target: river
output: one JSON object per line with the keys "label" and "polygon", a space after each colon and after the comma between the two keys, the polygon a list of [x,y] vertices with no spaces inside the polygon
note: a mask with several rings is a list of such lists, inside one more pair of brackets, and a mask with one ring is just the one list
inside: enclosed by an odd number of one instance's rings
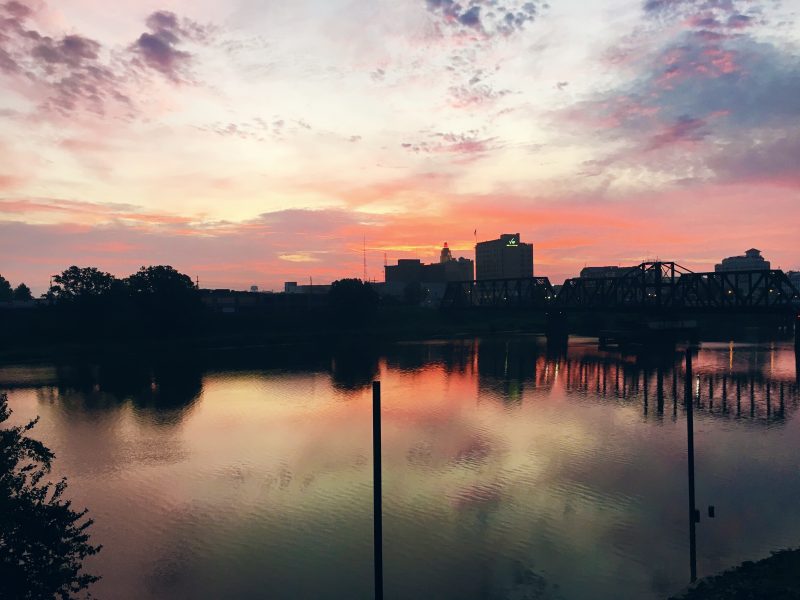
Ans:
{"label": "river", "polygon": [[[108,600],[245,598],[343,600],[372,598],[372,506],[371,381],[383,382],[384,563],[386,599],[663,599],[687,586],[689,575],[687,440],[683,356],[680,351],[628,354],[598,348],[595,340],[571,338],[567,351],[552,349],[536,336],[389,345],[376,350],[352,344],[346,349],[297,348],[277,350],[244,349],[203,355],[0,366],[0,390],[7,390],[15,424],[40,415],[34,434],[56,453],[54,476],[66,475],[76,507],[89,507],[94,541],[104,549],[86,562],[88,571],[103,576],[91,592]],[[793,345],[778,343],[703,343],[694,360],[694,423],[697,505],[697,560],[700,577],[800,542],[800,425],[797,417],[798,385]],[[715,518],[708,518],[707,505],[715,506]]]}

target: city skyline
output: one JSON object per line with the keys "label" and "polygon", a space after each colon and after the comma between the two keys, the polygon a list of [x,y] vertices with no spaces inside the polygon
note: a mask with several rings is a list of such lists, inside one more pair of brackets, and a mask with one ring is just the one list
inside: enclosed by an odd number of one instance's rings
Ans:
{"label": "city skyline", "polygon": [[455,255],[474,258],[473,243],[514,230],[535,245],[536,273],[558,283],[587,265],[639,263],[644,257],[674,260],[696,271],[712,270],[718,260],[757,246],[776,269],[797,269],[798,184],[800,64],[795,10],[789,3],[700,0],[616,1],[593,7],[573,0],[555,3],[508,1],[502,14],[497,2],[426,0],[399,2],[297,2],[290,7],[252,2],[120,2],[112,13],[90,0],[59,6],[52,2],[0,2],[1,149],[7,158],[0,170],[0,273],[41,293],[51,275],[74,263],[126,276],[143,264],[170,264],[213,287],[280,289],[284,281],[310,276],[321,282],[362,274],[362,249],[366,238],[369,277],[381,278],[385,257],[435,259],[445,239]]}

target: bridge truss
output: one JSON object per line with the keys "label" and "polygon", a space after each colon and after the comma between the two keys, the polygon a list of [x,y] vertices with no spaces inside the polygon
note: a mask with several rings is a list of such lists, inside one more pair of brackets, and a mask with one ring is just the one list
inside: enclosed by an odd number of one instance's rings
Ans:
{"label": "bridge truss", "polygon": [[547,278],[534,278],[449,282],[441,306],[446,309],[491,307],[496,308],[520,307],[547,310],[606,311],[673,311],[688,310],[711,311],[730,310],[763,312],[800,311],[800,293],[782,270],[767,270],[695,273],[673,262],[644,262],[623,272],[619,276],[599,278],[574,278],[566,280],[557,295]]}

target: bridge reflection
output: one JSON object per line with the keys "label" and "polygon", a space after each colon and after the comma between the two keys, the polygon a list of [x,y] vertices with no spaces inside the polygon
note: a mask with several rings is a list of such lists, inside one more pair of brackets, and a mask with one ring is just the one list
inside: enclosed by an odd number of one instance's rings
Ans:
{"label": "bridge reflection", "polygon": [[[475,348],[479,387],[485,392],[499,393],[505,403],[522,402],[523,393],[548,394],[556,387],[562,388],[569,397],[640,405],[644,418],[677,417],[678,411],[684,412],[683,403],[686,375],[681,352],[626,355],[598,350],[586,344],[567,349],[560,355],[554,355],[535,343],[478,341]],[[799,388],[796,373],[791,372],[792,348],[787,346],[759,353],[758,349],[749,348],[737,354],[731,349],[729,367],[720,368],[717,349],[701,349],[691,381],[693,404],[696,412],[714,417],[744,420],[750,423],[780,424],[797,408]],[[781,368],[774,367],[777,359]]]}

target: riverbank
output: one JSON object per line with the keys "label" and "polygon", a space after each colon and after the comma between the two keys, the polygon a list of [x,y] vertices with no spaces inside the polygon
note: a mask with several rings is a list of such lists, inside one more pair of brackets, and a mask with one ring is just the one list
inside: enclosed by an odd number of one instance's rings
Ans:
{"label": "riverbank", "polygon": [[671,600],[800,600],[800,549],[790,549],[777,552],[768,558],[755,562],[748,561],[735,568],[699,581],[682,595],[672,596]]}
{"label": "riverbank", "polygon": [[[101,331],[78,330],[71,335],[52,324],[32,323],[34,327],[24,328],[24,320],[35,321],[35,313],[24,315],[25,319],[9,324],[8,334],[0,343],[0,361],[5,363],[46,361],[66,357],[70,358],[134,354],[153,354],[175,356],[191,352],[236,349],[284,348],[314,345],[364,347],[396,342],[444,339],[450,340],[500,335],[509,333],[535,334],[544,332],[544,315],[522,310],[444,313],[437,310],[414,307],[388,307],[361,321],[353,322],[341,319],[329,311],[314,311],[276,315],[230,314],[205,314],[192,329],[167,334],[131,332],[129,327],[117,333],[107,327]],[[9,331],[12,327],[19,330],[13,335]]]}

